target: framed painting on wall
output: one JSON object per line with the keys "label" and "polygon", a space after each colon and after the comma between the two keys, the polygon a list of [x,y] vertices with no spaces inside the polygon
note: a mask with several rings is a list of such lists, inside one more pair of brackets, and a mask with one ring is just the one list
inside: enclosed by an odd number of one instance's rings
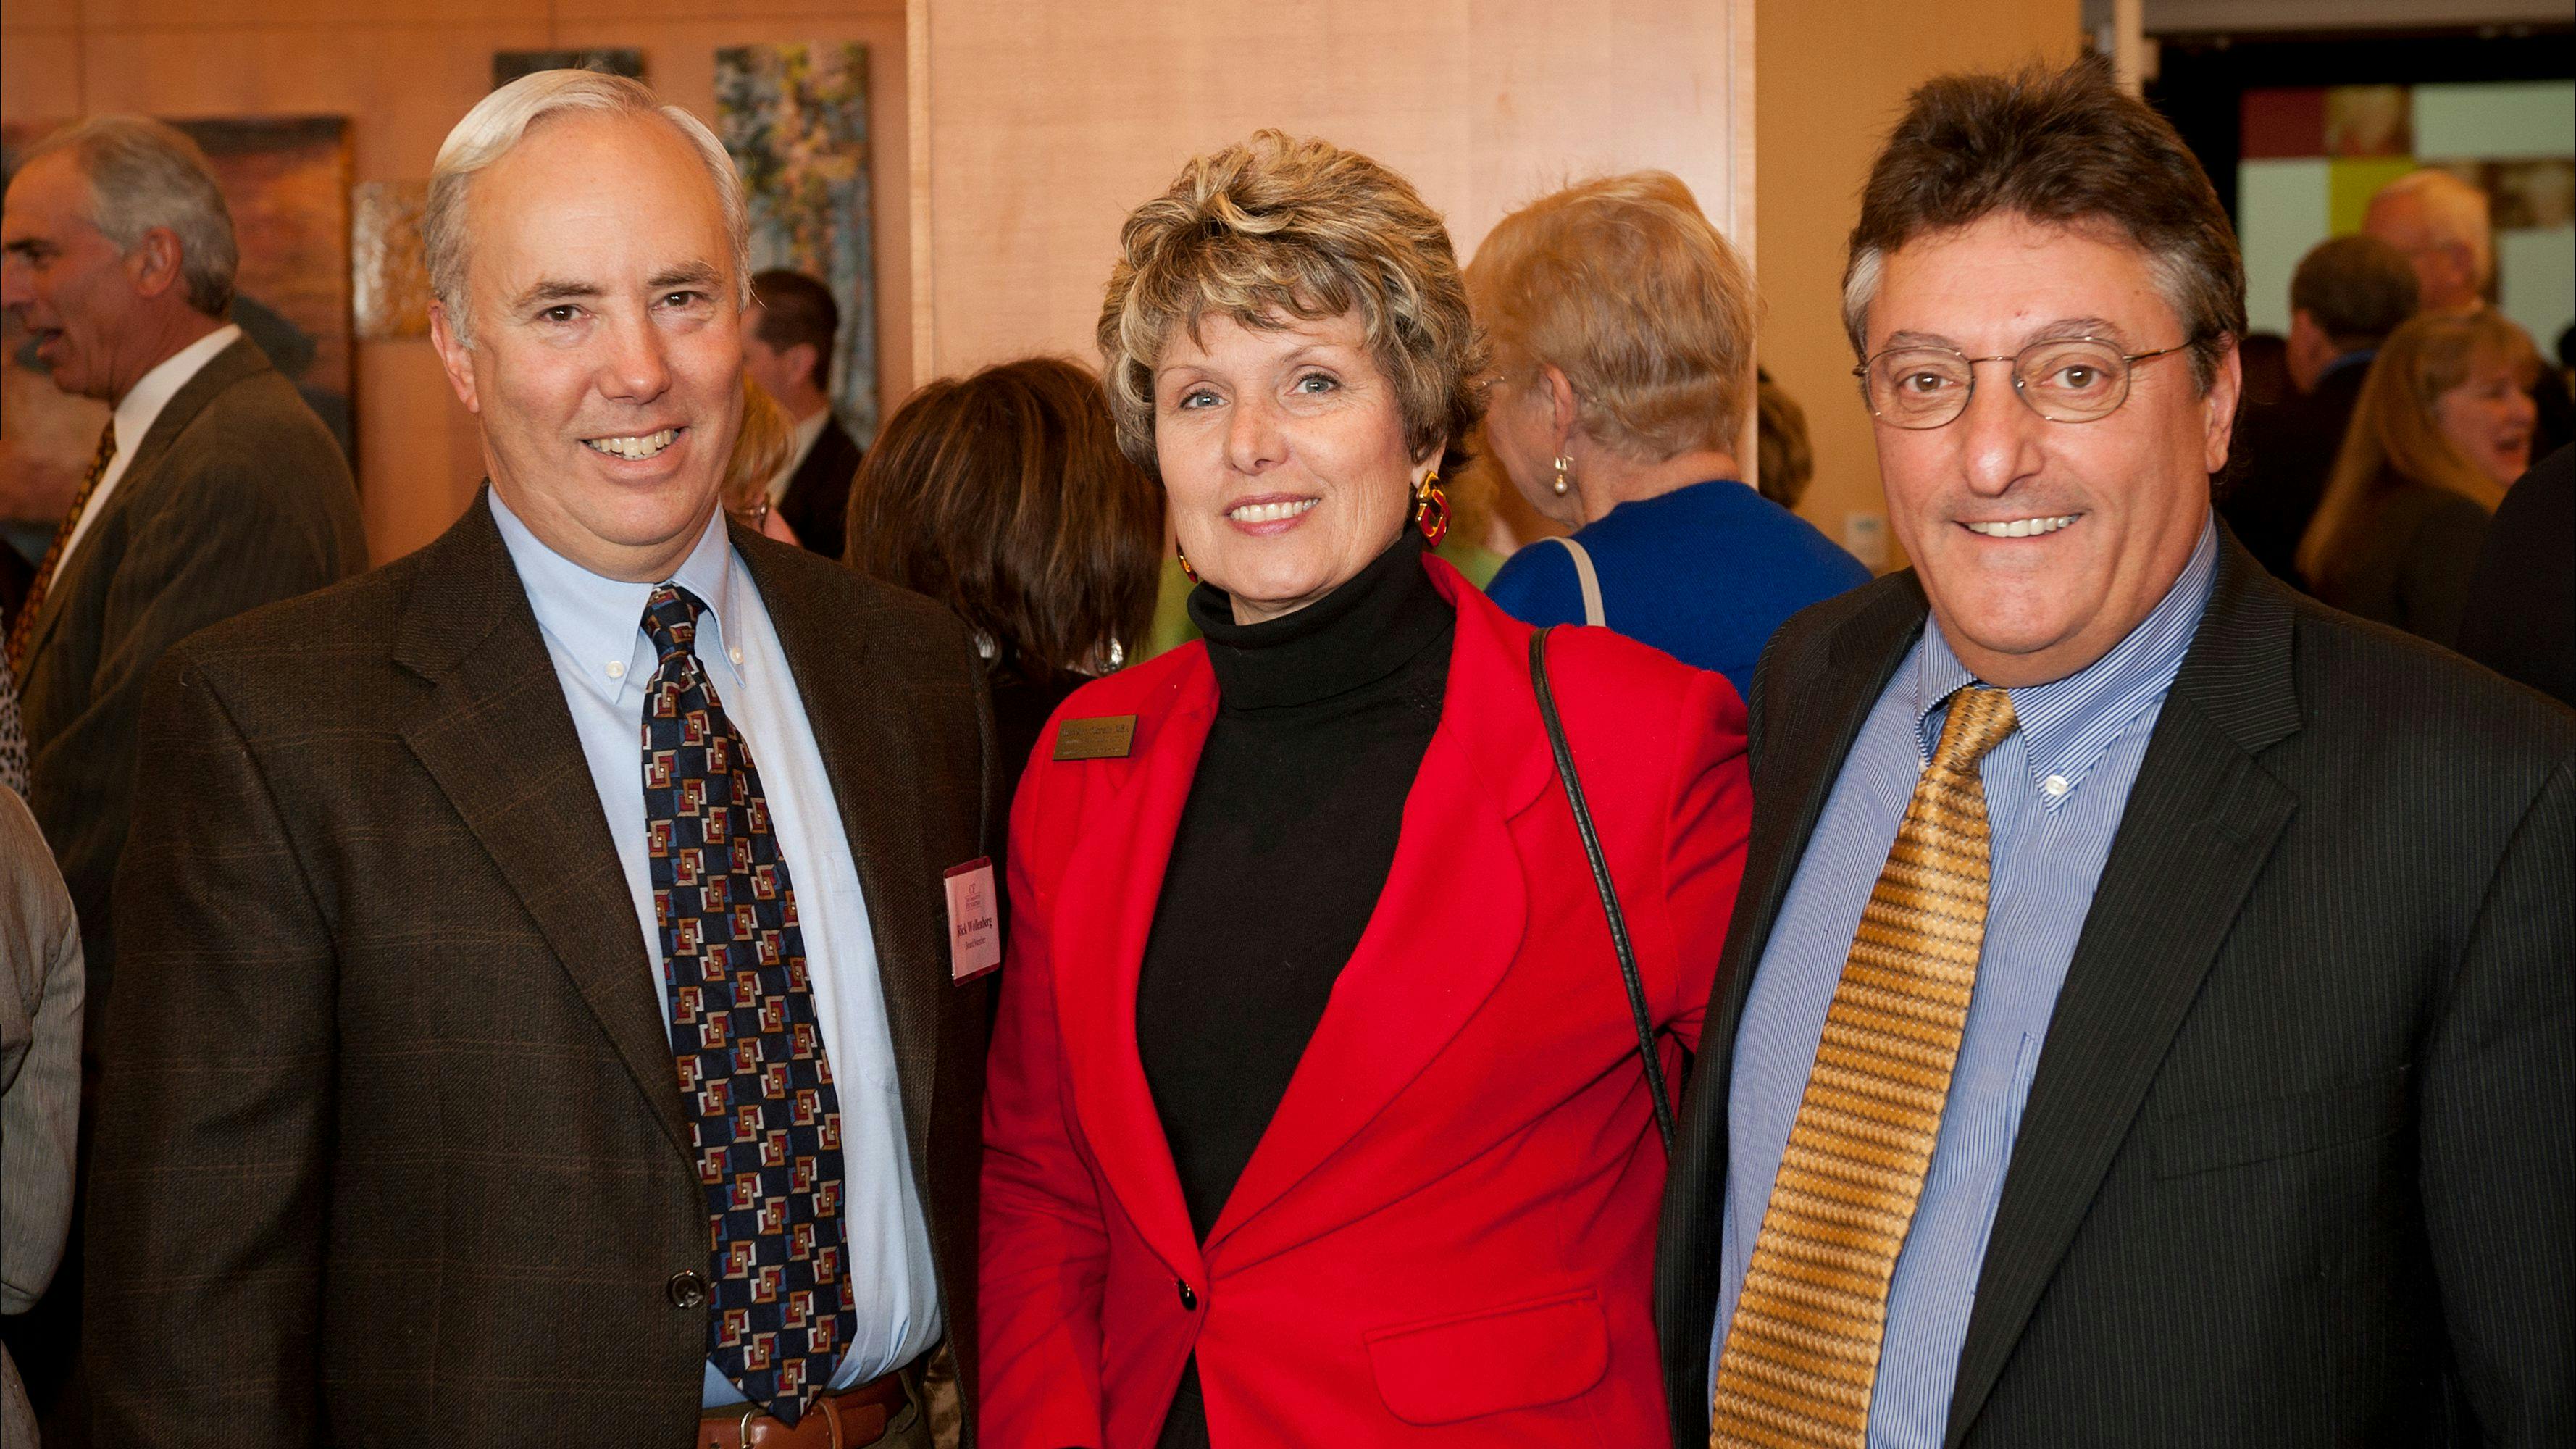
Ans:
{"label": "framed painting on wall", "polygon": [[839,419],[863,446],[872,440],[879,414],[866,46],[853,43],[798,43],[718,48],[716,55],[716,128],[744,180],[749,208],[751,263],[755,270],[789,267],[828,285],[840,310],[840,331],[828,386]]}

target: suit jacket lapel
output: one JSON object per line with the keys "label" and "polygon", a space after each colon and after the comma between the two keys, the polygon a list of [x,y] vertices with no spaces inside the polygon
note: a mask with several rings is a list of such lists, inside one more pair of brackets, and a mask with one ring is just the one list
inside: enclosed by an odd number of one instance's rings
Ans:
{"label": "suit jacket lapel", "polygon": [[1171,1155],[1141,1062],[1134,1021],[1141,966],[1176,831],[1218,703],[1213,673],[1202,655],[1175,673],[1165,692],[1141,706],[1130,758],[1088,762],[1080,768],[1096,776],[1084,804],[1085,836],[1057,886],[1055,940],[1083,944],[1081,956],[1060,953],[1053,963],[1062,1046],[1084,1135],[1121,1205],[1150,1246],[1178,1272],[1194,1273],[1201,1259]]}
{"label": "suit jacket lapel", "polygon": [[480,496],[457,525],[427,549],[395,647],[394,660],[434,686],[426,703],[402,729],[404,739],[490,857],[548,942],[682,1156],[694,1160],[661,1002],[627,882],[554,667],[498,529]]}
{"label": "suit jacket lapel", "polygon": [[851,618],[845,597],[815,598],[803,570],[772,566],[771,552],[787,548],[735,527],[732,539],[760,591],[794,679],[826,774],[832,782],[844,837],[862,887],[894,1052],[911,1161],[918,1182],[929,1182],[929,1136],[941,1041],[940,993],[948,987],[949,948],[944,933],[944,897],[934,912],[917,908],[951,862],[926,859],[920,810],[923,782],[896,775],[893,763],[918,755],[906,741],[911,728],[901,693],[870,677],[863,666],[872,621]]}
{"label": "suit jacket lapel", "polygon": [[148,491],[151,474],[173,442],[216,396],[241,380],[272,369],[264,354],[245,335],[213,357],[165,404],[133,454],[83,541],[83,548],[71,558],[68,574],[52,581],[37,616],[20,677],[29,678],[70,598],[83,591],[75,582],[97,558],[94,543],[110,520],[132,504],[139,491]]}
{"label": "suit jacket lapel", "polygon": [[2058,1000],[2003,1186],[1958,1366],[1946,1442],[1962,1442],[2082,1220],[2231,924],[2296,805],[2295,797],[2256,763],[2256,755],[2300,726],[2291,654],[2292,607],[2282,586],[2263,575],[2231,537],[2224,536],[2218,576],[2206,614],[2158,719]]}

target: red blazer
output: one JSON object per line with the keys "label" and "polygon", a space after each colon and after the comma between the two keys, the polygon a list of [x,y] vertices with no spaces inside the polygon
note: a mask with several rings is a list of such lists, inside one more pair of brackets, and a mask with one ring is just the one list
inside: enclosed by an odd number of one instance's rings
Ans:
{"label": "red blazer", "polygon": [[[1188,1357],[1197,1354],[1212,1439],[1220,1446],[1639,1445],[1669,1433],[1650,1306],[1657,1207],[1665,1173],[1617,960],[1527,678],[1528,632],[1436,559],[1427,565],[1458,616],[1442,716],[1411,791],[1384,892],[1278,1108],[1206,1244],[1196,1242],[1135,1043],[1136,984],[1169,850],[1219,698],[1203,645],[1193,644],[1082,688],[1042,734],[1015,802],[1010,859],[1012,921],[986,1099],[980,1283],[981,1441],[994,1449],[1151,1449]],[[1670,1074],[1697,1039],[1741,871],[1749,814],[1742,705],[1726,681],[1600,629],[1563,629],[1551,643],[1550,673],[1623,904]],[[1066,719],[1135,715],[1126,757],[1055,762],[1053,739]],[[1296,905],[1292,884],[1246,890],[1244,930]]]}

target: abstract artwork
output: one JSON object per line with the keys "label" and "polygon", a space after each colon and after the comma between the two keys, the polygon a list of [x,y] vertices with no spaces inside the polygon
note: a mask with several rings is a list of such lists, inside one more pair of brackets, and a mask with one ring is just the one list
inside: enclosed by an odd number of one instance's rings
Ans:
{"label": "abstract artwork", "polygon": [[590,48],[584,49],[506,50],[494,52],[492,67],[492,87],[497,89],[528,74],[550,69],[589,69],[640,80],[644,75],[643,52],[635,48]]}
{"label": "abstract artwork", "polygon": [[825,281],[839,306],[841,327],[828,385],[836,413],[862,445],[871,440],[878,420],[876,335],[866,46],[858,44],[801,43],[719,48],[716,53],[717,131],[737,164],[748,194],[753,269],[792,268]]}
{"label": "abstract artwork", "polygon": [[[352,384],[349,121],[337,116],[176,119],[170,122],[197,142],[226,197],[241,253],[232,318],[296,386],[355,462]],[[107,413],[102,405],[56,392],[23,331],[11,323],[0,341],[0,398],[5,398],[5,428],[0,428],[0,521],[50,526],[66,509]],[[0,121],[0,185],[14,172],[18,153],[58,128],[63,122]]]}
{"label": "abstract artwork", "polygon": [[370,182],[356,183],[351,194],[352,303],[356,334],[361,341],[427,336],[430,293],[420,223],[426,200],[426,181]]}
{"label": "abstract artwork", "polygon": [[2256,330],[2287,332],[2289,278],[2299,259],[2318,241],[2360,230],[2370,197],[2390,180],[2423,166],[2451,171],[2487,192],[2493,213],[2498,308],[2530,332],[2546,355],[2576,314],[2576,135],[2567,122],[2576,111],[2576,82],[2553,81],[2255,89],[2242,96],[2237,221],[2247,270],[2249,319]]}

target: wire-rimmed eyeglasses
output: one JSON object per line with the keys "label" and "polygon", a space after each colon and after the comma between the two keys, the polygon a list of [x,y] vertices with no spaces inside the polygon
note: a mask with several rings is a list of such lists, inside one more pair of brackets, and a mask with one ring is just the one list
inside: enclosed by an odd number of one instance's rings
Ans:
{"label": "wire-rimmed eyeglasses", "polygon": [[1895,427],[1918,430],[1943,427],[1961,416],[1974,393],[1976,363],[2009,362],[2016,394],[2040,417],[2060,423],[2087,423],[2108,416],[2126,402],[2133,364],[2185,350],[2199,339],[2192,338],[2168,348],[2131,354],[2104,337],[2082,336],[2035,342],[2014,355],[1971,358],[1952,348],[1916,343],[1885,349],[1854,369],[1871,415]]}

